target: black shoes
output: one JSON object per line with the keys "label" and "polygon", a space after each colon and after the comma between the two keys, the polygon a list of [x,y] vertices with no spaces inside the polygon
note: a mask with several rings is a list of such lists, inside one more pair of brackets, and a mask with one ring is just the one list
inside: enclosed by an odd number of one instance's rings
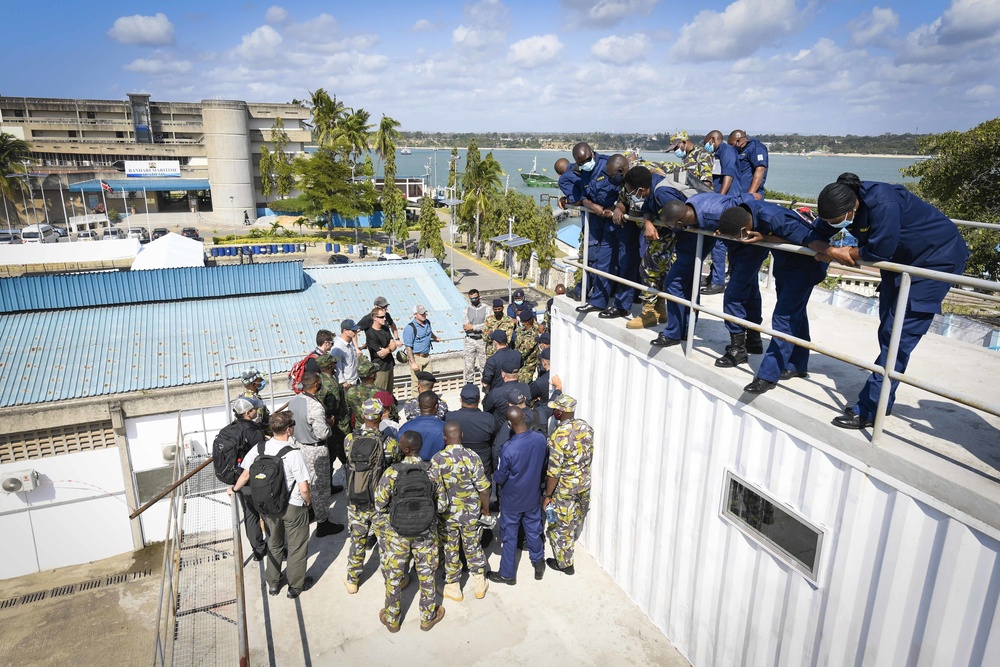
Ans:
{"label": "black shoes", "polygon": [[604,319],[610,319],[627,316],[628,312],[624,310],[614,306],[612,306],[607,308],[600,312],[599,318]]}
{"label": "black shoes", "polygon": [[263,560],[267,554],[267,550],[263,551],[254,551],[252,556],[253,560],[259,562]]}
{"label": "black shoes", "polygon": [[345,529],[345,525],[331,522],[328,520],[324,522],[318,523],[315,533],[315,537],[323,537],[337,534],[341,532]]}
{"label": "black shoes", "polygon": [[841,428],[858,430],[873,426],[873,422],[866,419],[857,414],[852,412],[839,416],[833,419],[832,424]]}
{"label": "black shoes", "polygon": [[658,347],[669,347],[677,345],[683,342],[679,339],[674,339],[667,337],[662,331],[658,336],[658,337],[651,341],[651,345]]}
{"label": "black shoes", "polygon": [[516,585],[516,577],[511,578],[507,578],[500,575],[499,571],[491,571],[486,574],[486,578],[490,581],[499,584]]}
{"label": "black shoes", "polygon": [[781,373],[780,378],[781,381],[784,381],[795,378],[808,378],[808,372],[804,371],[785,370]]}
{"label": "black shoes", "polygon": [[760,332],[748,329],[746,332],[746,351],[751,354],[762,354],[764,350],[762,343]]}
{"label": "black shoes", "polygon": [[536,562],[532,563],[534,570],[534,576],[535,580],[542,580],[545,572],[546,564],[544,560],[541,560]]}
{"label": "black shoes", "polygon": [[494,538],[493,531],[488,529],[484,529],[482,533],[481,542],[481,546],[484,550],[488,548],[492,542]]}
{"label": "black shoes", "polygon": [[576,311],[582,313],[588,313],[603,310],[600,308],[587,303],[580,306],[576,307]]}
{"label": "black shoes", "polygon": [[751,383],[744,387],[744,392],[751,394],[762,394],[777,386],[777,382],[770,382],[757,377]]}
{"label": "black shoes", "polygon": [[712,284],[708,286],[701,289],[701,294],[706,295],[714,295],[723,293],[725,290],[725,285]]}
{"label": "black shoes", "polygon": [[336,495],[340,493],[346,488],[342,485],[332,485],[331,488],[331,495]]}
{"label": "black shoes", "polygon": [[562,567],[558,564],[558,561],[554,558],[547,558],[545,562],[549,568],[562,572],[567,575],[575,575],[575,569],[573,565]]}
{"label": "black shoes", "polygon": [[294,599],[298,597],[302,592],[309,590],[312,586],[314,582],[313,578],[309,577],[305,577],[304,584],[302,589],[298,589],[289,587],[286,593],[286,597],[289,599]]}
{"label": "black shoes", "polygon": [[279,594],[281,587],[281,581],[277,584],[273,585],[268,584],[268,594],[271,596],[275,596]]}

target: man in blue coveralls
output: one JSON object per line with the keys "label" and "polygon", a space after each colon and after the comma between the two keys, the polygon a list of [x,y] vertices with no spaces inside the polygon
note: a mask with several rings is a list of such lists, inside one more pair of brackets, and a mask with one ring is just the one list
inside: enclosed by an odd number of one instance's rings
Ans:
{"label": "man in blue coveralls", "polygon": [[[689,298],[694,278],[693,274],[698,237],[684,228],[700,228],[715,232],[721,212],[733,206],[753,201],[755,197],[745,194],[729,195],[725,196],[714,193],[699,193],[684,201],[682,195],[674,189],[654,183],[651,195],[644,203],[642,212],[645,219],[652,222],[658,218],[660,224],[674,228],[677,235],[676,258],[665,278],[663,289],[669,294],[683,298]],[[680,344],[687,330],[690,308],[668,300],[667,304],[668,320],[666,327],[651,344],[658,347],[667,347]],[[712,244],[708,242],[703,244],[702,259],[711,251]]]}
{"label": "man in blue coveralls", "polygon": [[753,138],[749,138],[743,130],[737,129],[731,132],[728,138],[728,144],[737,150],[737,168],[739,172],[739,185],[742,191],[747,193],[764,195],[768,166],[768,152],[766,147],[759,141]]}

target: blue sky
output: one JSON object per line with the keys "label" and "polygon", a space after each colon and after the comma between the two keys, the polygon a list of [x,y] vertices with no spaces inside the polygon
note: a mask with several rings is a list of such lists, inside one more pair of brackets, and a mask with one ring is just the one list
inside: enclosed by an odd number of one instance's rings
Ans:
{"label": "blue sky", "polygon": [[576,131],[651,132],[743,128],[750,132],[865,134],[964,130],[996,116],[1000,107],[1000,0],[704,0],[698,3],[661,0],[482,0],[478,2],[308,1],[279,4],[224,0],[118,3],[42,2],[7,4],[4,9],[6,66],[0,79],[0,94],[10,96],[121,99],[130,91],[150,92],[154,100],[187,101],[214,98],[288,102],[322,86],[352,107],[365,107],[375,120],[384,113],[402,121],[403,129],[430,131]]}

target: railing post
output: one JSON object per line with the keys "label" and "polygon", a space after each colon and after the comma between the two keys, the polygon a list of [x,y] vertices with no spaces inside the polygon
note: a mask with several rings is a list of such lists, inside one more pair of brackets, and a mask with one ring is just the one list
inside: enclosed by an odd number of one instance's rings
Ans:
{"label": "railing post", "polygon": [[581,209],[582,233],[583,253],[582,262],[583,264],[581,282],[581,304],[586,304],[588,301],[588,293],[587,289],[588,281],[588,275],[587,268],[589,265],[589,221],[586,209]]}
{"label": "railing post", "polygon": [[904,323],[911,282],[911,274],[903,272],[901,276],[901,281],[896,301],[892,330],[886,357],[882,383],[873,427],[872,444],[877,445],[881,440],[888,403],[891,391],[891,380],[890,375],[894,370],[898,356],[898,351],[902,328]]}
{"label": "railing post", "polygon": [[704,234],[696,234],[696,250],[694,258],[694,273],[690,298],[691,304],[688,315],[688,324],[686,336],[685,356],[690,356],[693,349],[693,342],[697,312],[694,306],[698,301],[698,297],[701,287],[701,277],[703,262],[703,251],[705,239]]}
{"label": "railing post", "polygon": [[238,498],[235,493],[230,496],[232,521],[233,525],[235,580],[236,584],[236,603],[238,639],[239,643],[240,666],[244,667],[249,664],[248,641],[245,600],[243,565],[243,556]]}

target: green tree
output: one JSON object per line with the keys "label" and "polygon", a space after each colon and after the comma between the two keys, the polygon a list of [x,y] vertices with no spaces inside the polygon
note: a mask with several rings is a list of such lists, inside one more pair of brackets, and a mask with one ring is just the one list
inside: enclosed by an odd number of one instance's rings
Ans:
{"label": "green tree", "polygon": [[401,136],[398,127],[400,127],[400,122],[383,114],[377,130],[374,137],[374,149],[379,159],[380,165],[386,162],[390,152],[394,155],[396,148]]}
{"label": "green tree", "polygon": [[274,163],[273,156],[267,146],[263,145],[260,150],[259,167],[258,171],[261,182],[261,192],[266,200],[272,194],[275,185],[274,178]]}
{"label": "green tree", "polygon": [[429,249],[434,256],[439,262],[445,258],[445,250],[441,235],[441,231],[444,225],[434,206],[433,201],[430,197],[424,196],[421,201],[421,206],[418,224],[420,235],[417,248],[422,251]]}
{"label": "green tree", "polygon": [[[31,148],[27,142],[17,138],[13,135],[8,133],[0,133],[0,191],[5,196],[11,199],[11,205],[15,205],[14,194],[23,192],[24,186],[24,179],[18,177],[8,178],[7,174],[18,174],[27,171],[22,161],[29,160]],[[8,224],[19,224],[21,223],[8,220]]]}
{"label": "green tree", "polygon": [[347,150],[349,158],[358,159],[370,150],[370,142],[372,135],[369,122],[370,114],[362,108],[350,111],[339,123],[336,132],[338,139],[342,141],[344,146]]}
{"label": "green tree", "polygon": [[271,156],[272,168],[276,180],[275,189],[279,197],[288,197],[294,185],[294,178],[290,158],[285,151],[290,139],[284,129],[284,123],[282,118],[279,116],[275,118],[270,137],[273,149]]}
{"label": "green tree", "polygon": [[[463,221],[472,219],[474,226],[468,231],[473,231],[475,253],[482,257],[482,244],[481,237],[484,232],[488,235],[495,227],[495,216],[487,217],[492,200],[496,198],[501,185],[502,167],[493,157],[492,153],[488,153],[486,157],[466,165],[466,171],[463,176],[464,202],[461,207]],[[481,228],[481,223],[484,219],[490,221],[485,230]],[[475,145],[470,143],[470,155]]]}
{"label": "green tree", "polygon": [[345,105],[337,100],[336,97],[331,98],[325,89],[321,88],[310,94],[310,100],[307,106],[310,110],[312,118],[311,126],[315,133],[314,138],[319,145],[328,147],[332,146],[337,137],[338,126],[347,113]]}
{"label": "green tree", "polygon": [[362,185],[352,180],[350,166],[337,158],[336,154],[330,149],[320,148],[314,155],[307,157],[303,156],[296,158],[293,164],[294,171],[299,177],[299,187],[303,194],[299,198],[304,205],[304,213],[313,217],[315,226],[326,226],[328,220],[334,213],[346,219],[353,219],[372,212],[368,207]]}
{"label": "green tree", "polygon": [[[1000,118],[995,118],[964,132],[953,131],[926,137],[921,140],[921,147],[930,157],[902,170],[903,175],[921,178],[913,187],[914,192],[954,219],[994,223],[1000,223],[1000,151]],[[959,227],[972,253],[966,265],[966,273],[977,276],[985,273],[992,280],[1000,280],[1000,253],[996,250],[1000,241],[1000,232],[993,230]]]}
{"label": "green tree", "polygon": [[397,187],[395,181],[396,166],[395,159],[395,145],[390,141],[385,157],[385,166],[381,202],[383,213],[383,229],[390,237],[390,246],[395,247],[396,242],[400,241],[405,245],[409,233],[406,220],[406,201],[404,195]]}

